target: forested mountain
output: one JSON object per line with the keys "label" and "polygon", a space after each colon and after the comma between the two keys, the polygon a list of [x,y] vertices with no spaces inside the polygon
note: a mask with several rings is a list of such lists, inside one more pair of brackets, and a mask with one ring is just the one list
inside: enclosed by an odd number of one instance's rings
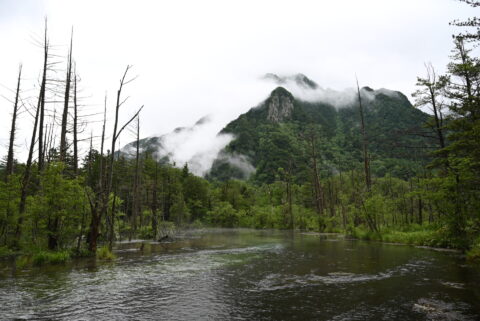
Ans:
{"label": "forested mountain", "polygon": [[[233,134],[235,139],[228,144],[214,164],[209,177],[214,179],[245,178],[245,173],[237,163],[230,161],[232,157],[245,156],[256,169],[253,179],[260,183],[273,183],[280,169],[291,171],[299,183],[308,179],[310,163],[312,157],[311,144],[313,140],[320,162],[320,170],[326,175],[357,168],[362,163],[358,99],[352,99],[344,104],[335,106],[331,103],[322,101],[310,102],[296,98],[289,91],[282,87],[277,87],[265,101],[228,124],[221,133]],[[412,106],[406,96],[399,92],[382,89],[374,90],[365,86],[361,91],[361,98],[365,111],[366,130],[370,148],[373,175],[382,176],[388,173],[401,178],[407,178],[415,174],[429,160],[426,150],[433,142],[426,136],[424,126],[428,115]],[[303,75],[297,75],[289,78],[303,88],[316,89],[318,85]],[[270,74],[266,76],[273,79],[280,84],[289,80]]]}

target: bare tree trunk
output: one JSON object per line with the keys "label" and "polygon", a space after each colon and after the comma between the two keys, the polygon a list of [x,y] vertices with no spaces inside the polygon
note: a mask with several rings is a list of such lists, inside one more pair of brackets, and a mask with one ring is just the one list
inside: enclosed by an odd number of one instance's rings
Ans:
{"label": "bare tree trunk", "polygon": [[51,151],[53,147],[51,146],[55,146],[54,137],[55,120],[56,116],[56,111],[55,109],[52,117],[52,121],[50,125],[49,127],[48,125],[48,131],[46,134],[46,146],[45,150],[46,156],[45,158],[48,164],[51,160]]}
{"label": "bare tree trunk", "polygon": [[76,71],[75,69],[74,76],[74,109],[73,130],[73,143],[74,153],[73,157],[75,158],[73,160],[74,172],[76,176],[78,173],[78,119],[77,98],[77,76]]}
{"label": "bare tree trunk", "polygon": [[[68,58],[67,71],[66,82],[66,86],[64,102],[64,107],[62,117],[61,129],[60,152],[59,159],[62,163],[66,161],[67,145],[66,138],[67,130],[68,114],[68,110],[70,95],[70,91],[72,68],[72,52],[73,34],[73,30],[72,33]],[[60,224],[60,220],[57,216],[51,224],[48,223],[50,232],[48,236],[48,248],[52,250],[57,248],[58,244],[58,229]]]}
{"label": "bare tree trunk", "polygon": [[67,71],[66,80],[65,94],[64,99],[64,106],[63,110],[61,126],[60,149],[60,161],[65,161],[67,152],[67,145],[66,136],[67,132],[68,112],[70,96],[70,91],[72,68],[72,52],[73,34],[73,30],[72,32],[70,47],[68,57]]}
{"label": "bare tree trunk", "polygon": [[5,182],[8,182],[9,176],[13,174],[14,149],[15,134],[19,99],[20,87],[22,69],[22,65],[19,65],[19,71],[15,99],[10,134],[9,145],[7,159],[5,178]]}
{"label": "bare tree trunk", "polygon": [[140,119],[141,118],[137,117],[137,135],[136,148],[135,167],[135,171],[133,191],[132,214],[132,234],[135,234],[137,227],[137,220],[140,214],[140,210],[139,181],[140,176],[139,173],[139,155],[140,123]]}
{"label": "bare tree trunk", "polygon": [[44,139],[44,129],[45,107],[46,83],[47,79],[48,57],[48,52],[49,46],[47,36],[47,21],[45,20],[44,45],[43,50],[44,50],[43,73],[41,84],[40,94],[41,98],[39,107],[40,107],[39,131],[38,144],[38,167],[39,171],[42,171],[44,167],[45,152]]}
{"label": "bare tree trunk", "polygon": [[[115,112],[114,126],[112,138],[112,147],[109,155],[108,156],[108,165],[106,169],[106,178],[105,187],[101,189],[100,199],[101,205],[95,205],[93,201],[90,200],[92,211],[92,217],[89,241],[89,247],[90,251],[95,252],[96,250],[97,239],[99,234],[99,227],[102,216],[106,216],[108,206],[109,196],[112,190],[113,180],[113,175],[115,151],[116,142],[119,136],[122,132],[138,115],[143,108],[142,105],[133,116],[118,130],[119,112],[120,107],[125,101],[120,101],[122,90],[124,85],[128,84],[131,80],[127,81],[125,80],[130,67],[128,65],[120,81],[120,85],[117,91],[117,96]],[[103,147],[104,134],[102,134],[102,151]]]}
{"label": "bare tree trunk", "polygon": [[95,199],[93,200],[89,198],[91,210],[91,216],[90,229],[87,241],[88,241],[89,249],[90,252],[96,252],[98,235],[99,235],[99,226],[101,219],[101,215],[103,211],[102,207],[104,206],[105,192],[105,181],[104,144],[105,138],[106,116],[107,97],[105,94],[104,113],[103,124],[102,129],[101,144],[99,166],[99,172],[95,195]]}
{"label": "bare tree trunk", "polygon": [[371,189],[371,178],[369,161],[368,150],[368,141],[366,133],[365,123],[364,116],[364,112],[362,104],[361,95],[359,86],[358,82],[358,78],[357,80],[357,87],[359,104],[359,108],[361,123],[362,143],[363,147],[364,161],[364,166],[366,186],[368,191],[372,190]]}

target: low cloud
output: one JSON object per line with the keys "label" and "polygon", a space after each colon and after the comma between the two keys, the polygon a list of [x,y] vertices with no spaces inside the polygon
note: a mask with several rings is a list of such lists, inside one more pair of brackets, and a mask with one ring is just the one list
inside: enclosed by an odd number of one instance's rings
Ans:
{"label": "low cloud", "polygon": [[[280,76],[273,74],[266,74],[262,79],[266,82],[274,83],[290,91],[294,97],[304,101],[313,102],[322,102],[332,105],[337,108],[342,108],[357,103],[358,99],[358,93],[356,88],[349,88],[342,90],[335,90],[328,88],[323,88],[302,74]],[[382,94],[390,96],[398,96],[397,92],[386,89],[373,90],[367,87],[362,88],[362,98],[370,101],[374,99],[378,94]]]}
{"label": "low cloud", "polygon": [[218,134],[221,128],[218,128],[218,124],[214,121],[212,115],[201,119],[191,127],[177,128],[172,132],[159,137],[157,141],[157,158],[168,157],[171,163],[178,167],[182,167],[187,163],[191,172],[198,176],[204,176],[210,169],[221,150],[233,140],[233,135],[227,134]]}

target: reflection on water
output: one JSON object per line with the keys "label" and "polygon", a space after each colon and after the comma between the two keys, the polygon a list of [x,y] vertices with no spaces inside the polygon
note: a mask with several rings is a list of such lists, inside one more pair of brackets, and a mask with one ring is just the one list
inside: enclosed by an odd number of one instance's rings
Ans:
{"label": "reflection on water", "polygon": [[322,236],[290,232],[218,229],[206,231],[191,232],[175,242],[167,243],[137,242],[117,244],[118,261],[111,263],[98,263],[93,260],[79,260],[63,266],[51,266],[13,273],[7,263],[0,265],[0,319],[71,320],[475,320],[480,319],[480,269],[464,264],[456,253],[437,252],[413,247],[345,240],[334,235]]}

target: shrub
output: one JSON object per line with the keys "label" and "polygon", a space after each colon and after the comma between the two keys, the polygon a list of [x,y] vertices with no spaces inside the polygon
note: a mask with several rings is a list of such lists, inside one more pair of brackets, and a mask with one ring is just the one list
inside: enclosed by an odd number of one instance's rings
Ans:
{"label": "shrub", "polygon": [[96,257],[97,259],[102,260],[111,261],[116,259],[116,256],[109,250],[108,246],[104,246],[96,250]]}

